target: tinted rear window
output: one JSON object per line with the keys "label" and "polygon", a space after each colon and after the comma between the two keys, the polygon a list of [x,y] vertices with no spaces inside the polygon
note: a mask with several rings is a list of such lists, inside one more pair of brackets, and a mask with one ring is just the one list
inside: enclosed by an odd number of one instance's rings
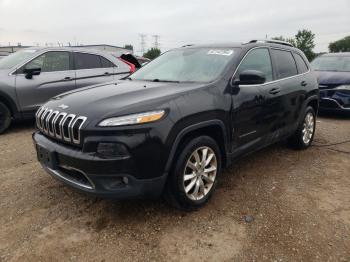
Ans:
{"label": "tinted rear window", "polygon": [[297,69],[295,61],[291,53],[291,52],[282,50],[272,49],[271,52],[274,60],[276,64],[276,68],[275,68],[277,79],[279,79],[297,75]]}
{"label": "tinted rear window", "polygon": [[114,66],[113,63],[110,62],[110,61],[103,57],[100,57],[102,66],[104,68],[109,68]]}
{"label": "tinted rear window", "polygon": [[87,69],[100,68],[102,67],[101,64],[100,56],[97,55],[80,53],[75,53],[75,66],[77,70],[82,69]]}
{"label": "tinted rear window", "polygon": [[298,72],[300,73],[304,73],[308,71],[308,67],[307,64],[306,64],[304,59],[298,54],[294,53],[295,60],[297,64]]}

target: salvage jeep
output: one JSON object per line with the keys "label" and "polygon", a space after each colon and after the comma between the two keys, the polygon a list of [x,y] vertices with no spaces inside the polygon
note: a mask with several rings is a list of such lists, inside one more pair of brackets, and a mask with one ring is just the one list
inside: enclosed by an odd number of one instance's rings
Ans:
{"label": "salvage jeep", "polygon": [[319,100],[318,83],[304,54],[286,42],[253,40],[248,43],[208,45],[190,45],[168,51],[125,79],[106,84],[91,86],[57,96],[42,106],[36,113],[36,124],[38,129],[33,135],[38,159],[45,170],[55,178],[74,188],[103,197],[122,198],[138,198],[163,196],[177,207],[189,210],[203,206],[212,195],[222,170],[237,158],[282,140],[287,140],[290,145],[298,149],[307,149],[311,144],[314,137]]}

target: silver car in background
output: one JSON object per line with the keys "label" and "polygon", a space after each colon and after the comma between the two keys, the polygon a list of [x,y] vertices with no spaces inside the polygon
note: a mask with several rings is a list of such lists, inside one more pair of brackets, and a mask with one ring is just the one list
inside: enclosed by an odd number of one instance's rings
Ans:
{"label": "silver car in background", "polygon": [[39,107],[51,98],[59,94],[82,87],[112,81],[128,76],[131,71],[130,65],[112,54],[103,51],[82,49],[83,48],[60,47],[56,48],[32,48],[24,49],[1,59],[0,62],[0,134],[6,130],[13,119],[21,119],[32,118]]}

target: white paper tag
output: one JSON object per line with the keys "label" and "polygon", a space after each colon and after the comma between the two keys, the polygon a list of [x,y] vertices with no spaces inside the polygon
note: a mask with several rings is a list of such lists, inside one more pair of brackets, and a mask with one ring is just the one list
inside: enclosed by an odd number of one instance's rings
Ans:
{"label": "white paper tag", "polygon": [[233,54],[233,50],[225,49],[227,50],[217,49],[211,49],[213,50],[209,50],[207,54],[212,55],[220,55],[229,56]]}

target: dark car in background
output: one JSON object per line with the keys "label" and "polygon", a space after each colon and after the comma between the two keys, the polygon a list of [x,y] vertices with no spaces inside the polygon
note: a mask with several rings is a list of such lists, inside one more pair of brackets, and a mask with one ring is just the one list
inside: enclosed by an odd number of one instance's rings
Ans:
{"label": "dark car in background", "polygon": [[[135,71],[135,67],[121,58],[110,53],[102,51],[78,48],[60,47],[54,48],[29,48],[18,51],[0,60],[0,133],[4,132],[8,127],[12,119],[17,119],[32,118],[39,107],[51,98],[59,94],[75,89],[87,86],[108,82],[125,77]],[[128,56],[124,59],[133,59]]]}
{"label": "dark car in background", "polygon": [[319,84],[320,94],[320,110],[325,111],[334,111],[346,113],[350,113],[350,51],[345,53],[331,53],[322,55],[316,58],[311,64],[313,69],[317,74]]}

